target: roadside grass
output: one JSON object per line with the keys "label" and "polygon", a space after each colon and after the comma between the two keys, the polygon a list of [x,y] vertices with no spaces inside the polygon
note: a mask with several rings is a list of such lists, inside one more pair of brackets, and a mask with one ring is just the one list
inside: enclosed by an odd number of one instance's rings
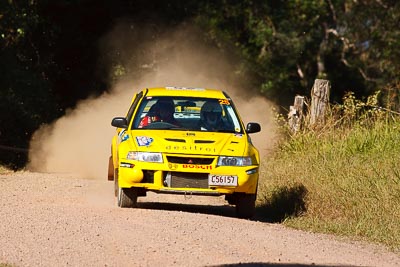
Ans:
{"label": "roadside grass", "polygon": [[395,250],[400,250],[400,119],[380,110],[358,110],[349,117],[340,106],[342,116],[338,116],[337,110],[331,114],[323,128],[316,129],[306,126],[303,131],[291,136],[279,144],[273,157],[263,160],[258,196],[259,206],[263,216],[273,222],[282,222],[286,225],[299,229],[328,233],[385,244]]}

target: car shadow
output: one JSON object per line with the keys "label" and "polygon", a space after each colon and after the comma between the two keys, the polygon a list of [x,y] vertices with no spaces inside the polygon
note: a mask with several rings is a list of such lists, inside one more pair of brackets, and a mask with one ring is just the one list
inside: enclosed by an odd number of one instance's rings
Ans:
{"label": "car shadow", "polygon": [[288,218],[298,217],[301,216],[307,212],[307,205],[306,200],[308,192],[307,188],[302,184],[297,184],[290,186],[283,186],[276,188],[270,196],[260,201],[263,204],[259,204],[256,209],[256,214],[254,218],[255,220],[264,222],[273,223],[280,223],[284,221]]}
{"label": "car shadow", "polygon": [[176,203],[154,202],[139,202],[137,208],[148,209],[158,210],[177,211],[192,213],[199,213],[204,214],[221,216],[228,217],[236,217],[235,212],[235,206],[225,205],[218,206],[216,205],[192,204],[180,203]]}
{"label": "car shadow", "polygon": [[[308,191],[305,186],[301,184],[297,184],[290,187],[285,186],[277,188],[275,190],[269,198],[262,200],[257,204],[254,217],[249,220],[270,223],[280,223],[289,217],[296,217],[300,216],[306,212],[306,199]],[[143,198],[143,200],[138,202],[138,208],[160,210],[178,211],[194,213],[198,213],[230,217],[236,217],[235,206],[226,204],[214,205],[191,203],[162,202],[158,200]]]}

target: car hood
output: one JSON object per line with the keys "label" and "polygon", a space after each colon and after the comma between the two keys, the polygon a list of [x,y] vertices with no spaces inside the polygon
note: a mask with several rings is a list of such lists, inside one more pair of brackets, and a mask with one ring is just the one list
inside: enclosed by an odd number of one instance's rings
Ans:
{"label": "car hood", "polygon": [[245,134],[229,133],[205,132],[198,132],[155,130],[150,131],[131,131],[129,141],[130,145],[135,147],[137,151],[158,152],[186,154],[211,155],[243,156],[244,151],[247,151],[246,146],[247,142],[246,141],[247,136]]}

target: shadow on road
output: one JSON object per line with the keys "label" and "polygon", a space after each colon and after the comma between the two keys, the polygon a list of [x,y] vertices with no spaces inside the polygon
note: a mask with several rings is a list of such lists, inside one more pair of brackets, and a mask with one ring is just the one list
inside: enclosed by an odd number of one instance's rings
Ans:
{"label": "shadow on road", "polygon": [[228,217],[235,217],[235,207],[226,205],[220,206],[211,205],[197,204],[189,204],[175,203],[153,202],[140,202],[137,208],[149,209],[164,210],[175,211],[179,211],[193,213],[199,213],[206,214],[223,216]]}
{"label": "shadow on road", "polygon": [[267,222],[272,223],[279,223],[283,222],[286,218],[291,217],[296,217],[300,216],[306,212],[306,198],[308,191],[304,185],[300,184],[297,184],[290,187],[286,186],[278,187],[272,192],[271,196],[263,200],[261,205],[257,206],[255,219],[259,221]]}
{"label": "shadow on road", "polygon": [[[262,204],[257,204],[256,211],[254,218],[251,220],[270,223],[282,223],[286,218],[300,216],[306,211],[306,203],[305,199],[307,194],[307,190],[304,185],[295,185],[291,187],[281,187],[276,189],[268,199],[262,201]],[[138,203],[138,208],[163,210],[180,211],[194,213],[198,213],[216,215],[228,217],[236,217],[235,207],[231,205],[213,205],[185,203],[152,202],[148,202],[145,201]]]}

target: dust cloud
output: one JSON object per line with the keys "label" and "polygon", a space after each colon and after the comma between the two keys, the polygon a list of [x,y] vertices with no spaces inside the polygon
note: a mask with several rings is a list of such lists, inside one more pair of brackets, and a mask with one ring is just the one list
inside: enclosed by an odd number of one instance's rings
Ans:
{"label": "dust cloud", "polygon": [[[262,128],[262,132],[251,135],[253,142],[263,156],[271,146],[275,135],[272,111],[273,105],[264,98],[255,96],[246,79],[252,79],[242,75],[232,67],[237,65],[233,55],[206,44],[201,38],[202,34],[196,29],[186,26],[181,26],[173,30],[165,31],[145,30],[139,27],[135,27],[127,21],[120,21],[100,42],[100,51],[103,56],[99,62],[101,66],[108,66],[112,90],[96,98],[92,98],[79,102],[74,109],[67,111],[65,115],[52,124],[43,126],[34,134],[30,144],[30,148],[28,170],[43,172],[61,172],[72,173],[82,178],[101,179],[106,179],[111,140],[116,129],[109,124],[114,116],[125,116],[129,107],[132,96],[143,88],[163,86],[177,86],[215,88],[226,91],[234,101],[245,124],[249,122],[259,122]],[[123,75],[124,79],[116,79],[115,72],[118,66],[114,64],[116,58],[121,62],[127,75]]]}

